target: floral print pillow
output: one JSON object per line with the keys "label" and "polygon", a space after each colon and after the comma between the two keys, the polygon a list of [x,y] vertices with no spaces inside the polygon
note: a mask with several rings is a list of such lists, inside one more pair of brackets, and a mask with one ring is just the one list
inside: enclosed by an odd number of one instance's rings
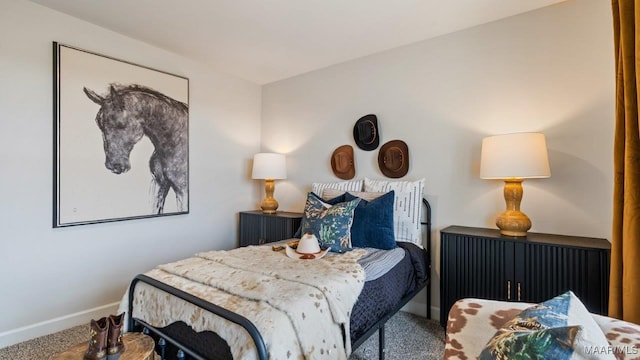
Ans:
{"label": "floral print pillow", "polygon": [[612,354],[603,353],[602,349],[609,345],[602,331],[581,302],[570,290],[569,291],[556,297],[526,309],[505,324],[487,344],[479,357],[480,360],[495,359],[614,359]]}
{"label": "floral print pillow", "polygon": [[337,252],[341,253],[351,249],[351,235],[350,235],[354,211],[361,200],[358,198],[351,201],[338,203],[333,205],[324,202],[319,196],[312,192],[310,192],[307,197],[301,227],[301,234],[311,233],[317,237],[322,249],[330,248],[332,252]]}

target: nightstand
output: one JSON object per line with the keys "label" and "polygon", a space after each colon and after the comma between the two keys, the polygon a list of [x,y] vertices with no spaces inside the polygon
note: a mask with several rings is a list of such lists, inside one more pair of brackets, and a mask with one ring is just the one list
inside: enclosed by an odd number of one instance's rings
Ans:
{"label": "nightstand", "polygon": [[440,289],[441,293],[441,324],[445,327],[450,307],[458,300],[464,298],[479,298],[495,300],[538,303],[571,290],[579,297],[589,311],[593,313],[606,315],[608,310],[610,245],[606,239],[536,233],[528,233],[526,237],[503,237],[497,229],[451,226],[441,230],[441,271]]}
{"label": "nightstand", "polygon": [[292,238],[300,226],[303,214],[301,213],[279,211],[274,214],[265,214],[259,211],[245,211],[239,213],[239,243],[240,247],[250,245],[260,245],[271,242]]}

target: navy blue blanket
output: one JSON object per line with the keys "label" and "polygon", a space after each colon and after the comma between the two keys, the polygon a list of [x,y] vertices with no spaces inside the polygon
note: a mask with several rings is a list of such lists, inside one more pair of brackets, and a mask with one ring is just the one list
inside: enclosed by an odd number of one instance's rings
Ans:
{"label": "navy blue blanket", "polygon": [[405,250],[405,257],[394,267],[378,279],[366,282],[352,311],[351,318],[351,335],[352,343],[361,336],[380,319],[395,309],[403,297],[423,285],[428,280],[428,264],[426,251],[411,243],[397,242],[398,246]]}

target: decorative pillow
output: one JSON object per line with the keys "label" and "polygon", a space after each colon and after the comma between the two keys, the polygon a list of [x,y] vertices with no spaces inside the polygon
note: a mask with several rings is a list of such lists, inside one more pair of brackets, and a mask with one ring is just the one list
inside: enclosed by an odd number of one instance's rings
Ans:
{"label": "decorative pillow", "polygon": [[323,195],[323,189],[333,189],[342,190],[343,192],[350,191],[363,191],[363,180],[361,179],[359,180],[354,180],[338,182],[314,183],[312,183],[312,193]]}
{"label": "decorative pillow", "polygon": [[425,178],[415,181],[374,180],[366,178],[364,180],[364,188],[365,192],[384,192],[395,191],[394,208],[394,226],[395,240],[415,243],[422,248],[422,241],[421,220],[423,191]]}
{"label": "decorative pillow", "polygon": [[501,328],[487,344],[478,359],[488,359],[614,359],[613,352],[602,351],[609,348],[609,344],[604,334],[591,315],[574,293],[570,291],[556,297],[524,310]]}
{"label": "decorative pillow", "polygon": [[338,203],[333,205],[323,202],[314,192],[308,194],[301,226],[301,233],[305,233],[309,232],[315,235],[318,239],[319,243],[322,248],[329,248],[334,252],[344,252],[351,249],[351,235],[350,233],[353,220],[354,211],[361,199],[356,199],[351,201]]}
{"label": "decorative pillow", "polygon": [[347,193],[348,192],[353,195],[367,201],[373,200],[387,193],[388,192],[372,192],[350,191],[346,191],[335,189],[324,189],[322,194],[322,198],[326,200],[327,199],[332,199],[338,197]]}
{"label": "decorative pillow", "polygon": [[[321,200],[330,205],[334,205],[346,201],[345,198],[345,193],[341,193],[343,194],[336,196],[332,198],[326,199],[322,198],[324,199]],[[293,237],[296,238],[301,238],[302,234],[302,220],[301,223],[299,227]],[[317,195],[317,194],[313,193],[317,199],[321,197]]]}
{"label": "decorative pillow", "polygon": [[[369,247],[387,250],[393,249],[397,246],[395,240],[393,210],[395,195],[393,190],[383,195],[368,201],[352,193],[346,193],[345,200],[349,201],[360,198],[361,200],[355,210],[353,223],[351,229],[351,241],[352,247]],[[364,193],[365,197],[373,193]]]}

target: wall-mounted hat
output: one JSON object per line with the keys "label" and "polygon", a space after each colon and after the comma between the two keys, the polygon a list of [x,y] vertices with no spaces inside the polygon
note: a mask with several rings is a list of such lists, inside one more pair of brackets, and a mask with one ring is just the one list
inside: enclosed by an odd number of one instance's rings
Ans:
{"label": "wall-mounted hat", "polygon": [[356,144],[360,149],[368,151],[375,150],[379,145],[380,137],[376,115],[371,114],[361,117],[354,126],[353,133],[354,139]]}
{"label": "wall-mounted hat", "polygon": [[355,175],[354,154],[352,146],[348,145],[343,145],[335,149],[331,157],[331,166],[334,173],[338,178],[346,180],[352,179]]}
{"label": "wall-mounted hat", "polygon": [[392,140],[382,145],[378,154],[378,164],[381,171],[384,175],[390,178],[400,178],[407,174],[409,166],[409,153],[407,144],[401,140]]}

